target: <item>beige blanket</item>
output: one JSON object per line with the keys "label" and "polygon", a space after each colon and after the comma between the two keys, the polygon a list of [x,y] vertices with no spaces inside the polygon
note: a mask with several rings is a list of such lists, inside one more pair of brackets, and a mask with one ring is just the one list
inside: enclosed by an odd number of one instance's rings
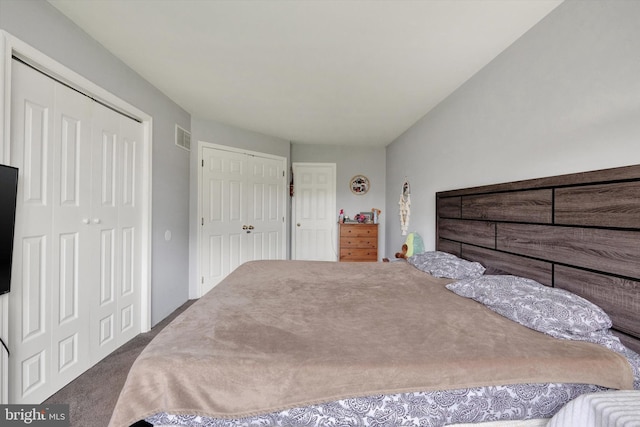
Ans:
{"label": "beige blanket", "polygon": [[521,383],[585,383],[620,389],[632,389],[632,374],[627,361],[621,356],[595,344],[557,340],[509,321],[471,300],[457,296],[443,286],[451,280],[435,279],[405,263],[346,263],[287,261],[258,261],[244,264],[159,333],[134,363],[112,417],[110,426],[125,426],[157,412],[196,414],[214,417],[235,418],[356,396]]}

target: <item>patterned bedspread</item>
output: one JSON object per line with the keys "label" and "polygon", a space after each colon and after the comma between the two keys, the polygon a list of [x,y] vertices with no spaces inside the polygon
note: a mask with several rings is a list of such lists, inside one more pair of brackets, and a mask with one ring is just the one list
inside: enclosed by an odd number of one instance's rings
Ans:
{"label": "patterned bedspread", "polygon": [[456,423],[477,423],[502,420],[522,420],[552,417],[568,402],[583,394],[604,391],[603,387],[581,384],[522,384],[524,385],[484,387],[434,392],[421,392],[363,397],[291,409],[258,416],[239,419],[218,419],[192,415],[178,415],[159,413],[145,420],[154,425],[173,425],[193,427],[229,427],[302,426],[309,427],[342,426],[377,426],[381,427],[402,426],[440,427]]}

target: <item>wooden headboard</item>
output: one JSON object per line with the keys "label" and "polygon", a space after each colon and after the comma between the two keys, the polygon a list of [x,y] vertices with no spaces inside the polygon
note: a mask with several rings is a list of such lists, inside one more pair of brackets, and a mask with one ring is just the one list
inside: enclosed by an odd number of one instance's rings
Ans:
{"label": "wooden headboard", "polygon": [[546,285],[566,289],[599,305],[610,315],[614,325],[614,331],[628,347],[640,353],[640,165],[440,192],[436,193],[436,248],[482,264],[490,271],[494,269],[535,280]]}

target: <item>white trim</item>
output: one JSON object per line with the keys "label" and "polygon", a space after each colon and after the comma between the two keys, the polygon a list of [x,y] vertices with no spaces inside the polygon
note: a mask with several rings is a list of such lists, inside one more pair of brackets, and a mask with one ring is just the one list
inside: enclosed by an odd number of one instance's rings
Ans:
{"label": "white trim", "polygon": [[[222,145],[208,142],[204,141],[198,141],[198,148],[200,152],[203,147],[225,151],[267,158],[278,160],[282,160],[286,161],[286,157],[260,152],[229,146]],[[199,157],[199,161],[201,161],[203,157]],[[201,153],[198,155],[201,156]]]}
{"label": "white trim", "polygon": [[[152,210],[152,117],[146,113],[109,92],[7,32],[0,30],[0,81],[0,95],[2,99],[0,107],[0,160],[10,159],[9,145],[11,116],[11,60],[13,55],[36,67],[45,71],[50,75],[92,97],[99,101],[140,121],[143,127],[143,155],[142,164],[143,170],[142,197],[143,221],[141,233],[142,237],[141,296],[141,316],[140,323],[142,332],[150,330],[151,322],[151,254]],[[2,315],[7,316],[4,309]]]}
{"label": "white trim", "polygon": [[286,259],[287,245],[287,240],[286,225],[288,221],[288,211],[287,207],[289,174],[286,157],[222,145],[199,140],[198,143],[197,165],[198,169],[197,176],[197,210],[196,255],[195,259],[197,275],[195,283],[190,283],[189,290],[189,298],[194,299],[202,296],[202,289],[201,278],[203,278],[201,260],[201,230],[200,225],[203,214],[201,193],[202,191],[202,175],[203,149],[207,148],[230,152],[243,154],[282,161],[285,174],[284,181],[283,197],[285,202],[283,212],[284,217],[283,221],[282,246]]}

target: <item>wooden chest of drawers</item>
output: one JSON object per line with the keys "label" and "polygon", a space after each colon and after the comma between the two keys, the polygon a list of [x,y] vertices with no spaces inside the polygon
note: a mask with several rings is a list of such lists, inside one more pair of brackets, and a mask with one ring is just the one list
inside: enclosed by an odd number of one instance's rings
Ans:
{"label": "wooden chest of drawers", "polygon": [[377,262],[378,234],[378,224],[339,223],[339,261],[344,262],[349,261],[354,262]]}

